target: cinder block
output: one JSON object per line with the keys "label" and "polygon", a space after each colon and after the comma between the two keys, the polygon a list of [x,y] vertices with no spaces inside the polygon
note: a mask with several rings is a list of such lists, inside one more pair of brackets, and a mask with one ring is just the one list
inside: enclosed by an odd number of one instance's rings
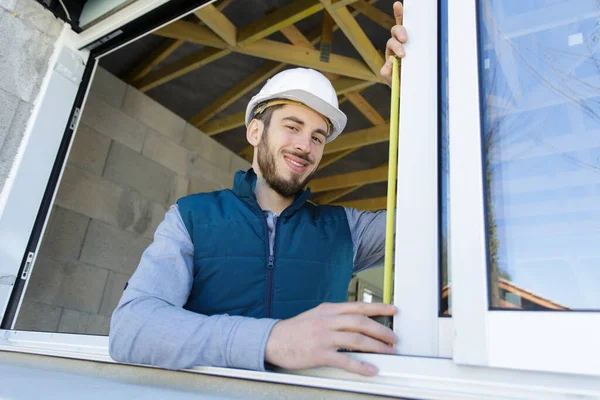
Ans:
{"label": "cinder block", "polygon": [[67,165],[56,198],[56,205],[107,223],[113,226],[151,238],[158,224],[164,219],[165,207],[144,198],[136,191],[124,187],[100,177],[92,175],[76,167]]}
{"label": "cinder block", "polygon": [[36,1],[26,0],[19,1],[16,1],[12,9],[13,12],[21,19],[32,28],[38,30],[43,33],[48,34],[54,32],[53,25],[62,25],[62,23],[49,11]]}
{"label": "cinder block", "polygon": [[140,260],[142,254],[152,241],[144,237],[127,232],[96,220],[92,220],[85,238],[81,254],[80,260],[86,263],[101,267],[130,276],[135,270]]}
{"label": "cinder block", "polygon": [[145,94],[136,89],[128,85],[122,109],[124,112],[129,115],[177,143],[181,142],[184,134],[184,129],[186,125],[186,121]]}
{"label": "cinder block", "polygon": [[177,175],[173,183],[173,186],[169,200],[169,204],[175,204],[178,199],[187,195],[189,192],[190,181],[189,178],[183,177],[181,175]]}
{"label": "cinder block", "polygon": [[31,276],[26,297],[31,300],[84,312],[96,313],[99,309],[108,275],[107,270],[75,261],[59,261],[49,257],[38,257]]}
{"label": "cinder block", "polygon": [[116,307],[123,293],[125,285],[129,279],[131,275],[126,275],[110,271],[109,275],[103,298],[99,313],[100,315],[110,316]]}
{"label": "cinder block", "polygon": [[75,310],[68,309],[64,309],[57,331],[61,333],[82,334],[87,333],[87,329],[89,324],[90,314],[88,313],[82,312]]}
{"label": "cinder block", "polygon": [[[49,38],[43,33],[19,17],[7,12],[0,12],[0,38],[2,38],[2,45],[0,45],[0,60],[9,60],[0,63],[0,87],[24,101],[32,104],[39,91],[40,86],[48,67],[49,61],[53,48],[54,38]],[[20,1],[15,7],[19,6]]]}
{"label": "cinder block", "polygon": [[154,131],[149,131],[145,142],[142,154],[147,157],[157,162],[174,171],[180,175],[187,176],[189,160],[192,158],[192,153],[185,148],[168,139],[164,136]]}
{"label": "cinder block", "polygon": [[126,185],[139,191],[144,197],[161,204],[167,205],[170,197],[173,185],[176,179],[176,173],[164,166],[140,154],[121,144],[114,142],[110,150],[104,173],[104,177],[108,180]]}
{"label": "cinder block", "polygon": [[129,147],[138,152],[142,149],[148,128],[138,121],[122,112],[121,110],[113,106],[96,96],[89,95],[82,116],[82,122],[95,130],[99,133],[115,140]]}
{"label": "cinder block", "polygon": [[63,310],[63,308],[58,306],[41,303],[30,299],[27,292],[25,299],[24,299],[19,312],[15,326],[15,330],[25,330],[36,331],[55,332],[57,331]]}
{"label": "cinder block", "polygon": [[229,170],[232,158],[233,158],[233,152],[190,124],[186,125],[183,143],[184,146],[192,151],[197,153],[198,156],[209,162],[221,170]]}
{"label": "cinder block", "polygon": [[110,317],[95,314],[90,316],[89,324],[86,332],[87,334],[96,335],[101,335],[105,336],[109,334],[110,324]]}
{"label": "cinder block", "polygon": [[49,222],[48,227],[45,232],[40,250],[40,254],[48,255],[58,260],[77,260],[81,251],[83,240],[91,218],[57,206],[55,206],[52,211]]}
{"label": "cinder block", "polygon": [[122,107],[128,85],[124,82],[103,68],[102,67],[98,67],[93,78],[90,93],[92,95],[103,100],[112,106],[118,108]]}
{"label": "cinder block", "polygon": [[1,149],[5,139],[8,134],[19,105],[19,98],[1,89],[0,90],[0,149]]}
{"label": "cinder block", "polygon": [[[3,186],[5,181],[11,170],[25,131],[32,110],[32,106],[24,101],[20,101],[15,114],[11,125],[6,136],[2,139],[0,139],[0,190]],[[1,142],[3,139],[3,146]]]}
{"label": "cinder block", "polygon": [[109,137],[99,134],[91,128],[84,124],[80,124],[76,133],[72,147],[68,158],[68,162],[95,175],[102,175],[108,154],[111,142]]}
{"label": "cinder block", "polygon": [[237,172],[241,170],[246,171],[251,168],[251,163],[239,156],[234,154],[232,158],[232,160],[231,165],[229,169],[231,173],[235,174]]}
{"label": "cinder block", "polygon": [[213,181],[226,188],[231,188],[233,183],[234,173],[230,172],[228,168],[222,170],[200,157],[196,157],[191,160],[189,168],[189,173],[190,179],[198,177]]}
{"label": "cinder block", "polygon": [[190,194],[210,192],[224,189],[225,187],[215,182],[202,177],[192,177],[190,179],[189,192]]}

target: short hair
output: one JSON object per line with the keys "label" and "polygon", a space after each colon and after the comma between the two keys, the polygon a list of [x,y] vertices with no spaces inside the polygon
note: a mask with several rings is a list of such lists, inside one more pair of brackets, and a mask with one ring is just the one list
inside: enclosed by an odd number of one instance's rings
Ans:
{"label": "short hair", "polygon": [[[270,125],[271,120],[273,112],[274,112],[286,105],[284,104],[278,104],[266,108],[262,111],[254,116],[254,119],[260,120],[264,125],[264,130],[267,131]],[[260,105],[256,107],[260,107]]]}

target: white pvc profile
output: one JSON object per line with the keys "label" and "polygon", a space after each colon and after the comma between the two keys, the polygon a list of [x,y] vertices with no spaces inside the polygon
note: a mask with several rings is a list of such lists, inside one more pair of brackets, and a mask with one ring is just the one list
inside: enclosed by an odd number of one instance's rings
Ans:
{"label": "white pvc profile", "polygon": [[73,45],[76,36],[66,24],[57,42],[37,98],[16,158],[7,181],[0,196],[0,317],[4,315],[14,284],[21,277],[17,276],[46,187],[66,128],[69,124],[69,117],[81,82],[88,56],[88,52],[79,52]]}
{"label": "white pvc profile", "polygon": [[449,211],[450,221],[449,259],[452,270],[454,335],[453,358],[457,363],[493,367],[600,376],[600,347],[598,337],[600,330],[600,312],[574,312],[489,310],[487,290],[488,283],[484,212],[484,197],[479,96],[476,0],[455,2],[448,8],[449,44],[449,106],[450,191],[452,198]]}
{"label": "white pvc profile", "polygon": [[170,0],[137,0],[137,1],[82,32],[79,36],[77,47],[82,48],[111,33],[128,23],[161,6]]}
{"label": "white pvc profile", "polygon": [[[600,397],[600,380],[591,377],[505,370],[474,367],[459,367],[450,360],[427,358],[361,354],[353,354],[354,357],[374,364],[380,369],[379,375],[374,377],[364,377],[329,368],[295,371],[264,372],[212,367],[195,367],[184,371],[204,374],[234,378],[372,394],[402,398],[435,399],[557,399],[572,398],[591,399]],[[68,358],[113,363],[107,352],[108,341],[106,337],[63,334],[14,331],[0,331],[0,351],[8,351],[38,354]],[[138,373],[143,374],[145,369],[141,368]]]}
{"label": "white pvc profile", "polygon": [[394,319],[394,330],[399,338],[398,350],[400,354],[435,357],[439,356],[438,332],[439,294],[438,201],[438,100],[437,26],[438,0],[406,0],[404,4],[404,21],[409,37],[405,46],[407,55],[402,61],[400,99],[400,111],[395,254],[394,303],[399,310]]}

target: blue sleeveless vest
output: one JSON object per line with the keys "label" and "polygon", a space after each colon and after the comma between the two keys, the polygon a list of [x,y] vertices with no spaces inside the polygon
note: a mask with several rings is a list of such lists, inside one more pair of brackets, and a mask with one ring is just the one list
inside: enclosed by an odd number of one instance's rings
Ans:
{"label": "blue sleeveless vest", "polygon": [[265,217],[256,200],[254,193],[256,174],[251,169],[247,172],[239,171],[236,175],[233,189],[192,195],[179,199],[177,203],[182,218],[194,245],[194,279],[191,293],[184,308],[205,315],[223,314],[284,319],[293,317],[324,302],[345,302],[353,268],[353,244],[345,210],[340,206],[317,206],[307,201],[310,196],[310,190],[302,191],[277,220],[273,257],[270,257],[268,230]]}

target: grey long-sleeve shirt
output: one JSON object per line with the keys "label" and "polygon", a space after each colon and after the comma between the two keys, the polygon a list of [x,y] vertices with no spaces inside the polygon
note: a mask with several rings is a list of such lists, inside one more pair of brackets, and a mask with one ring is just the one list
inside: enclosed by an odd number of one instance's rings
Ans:
{"label": "grey long-sleeve shirt", "polygon": [[[218,315],[208,316],[195,313],[184,309],[192,287],[194,272],[194,247],[187,230],[181,218],[177,205],[173,205],[156,230],[153,243],[143,253],[141,260],[112,316],[109,341],[109,351],[112,358],[119,362],[153,365],[169,369],[183,369],[199,365],[264,370],[264,354],[268,337],[277,320],[266,318],[260,319],[240,316]],[[374,213],[345,208],[353,241],[354,255],[354,273],[383,264],[385,244],[385,210]],[[265,210],[269,232],[269,241],[273,241],[276,215]]]}

